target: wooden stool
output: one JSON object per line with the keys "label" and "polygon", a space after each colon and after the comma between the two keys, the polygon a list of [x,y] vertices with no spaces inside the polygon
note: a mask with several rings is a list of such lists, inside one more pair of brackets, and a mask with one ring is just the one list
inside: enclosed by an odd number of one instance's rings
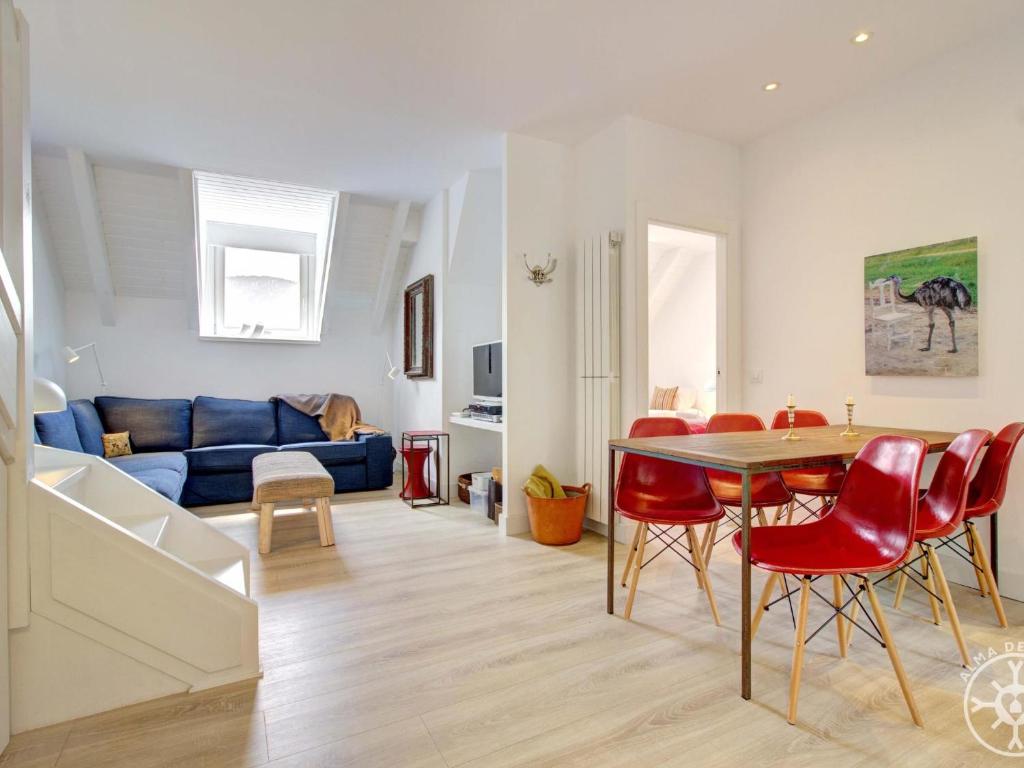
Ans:
{"label": "wooden stool", "polygon": [[270,553],[275,502],[313,499],[316,508],[321,546],[334,546],[333,522],[331,515],[330,498],[334,490],[334,479],[311,453],[297,451],[277,451],[256,456],[253,460],[252,467],[254,489],[253,506],[259,505],[259,554]]}

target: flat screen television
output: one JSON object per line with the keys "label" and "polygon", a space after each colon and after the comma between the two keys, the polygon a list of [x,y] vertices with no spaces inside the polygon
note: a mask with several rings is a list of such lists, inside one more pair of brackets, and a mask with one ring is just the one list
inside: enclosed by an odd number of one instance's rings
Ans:
{"label": "flat screen television", "polygon": [[502,341],[496,341],[489,343],[474,345],[473,350],[473,397],[479,399],[499,403],[502,399]]}

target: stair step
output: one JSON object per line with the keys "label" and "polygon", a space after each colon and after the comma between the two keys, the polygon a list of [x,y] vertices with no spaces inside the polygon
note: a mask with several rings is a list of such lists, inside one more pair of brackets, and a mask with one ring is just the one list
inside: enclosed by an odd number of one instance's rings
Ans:
{"label": "stair step", "polygon": [[68,490],[86,476],[89,471],[89,465],[74,465],[58,468],[40,470],[35,473],[35,479],[52,488],[66,494]]}
{"label": "stair step", "polygon": [[248,596],[245,581],[245,570],[242,558],[219,558],[193,562],[189,564],[244,596]]}
{"label": "stair step", "polygon": [[137,515],[112,519],[120,526],[130,531],[150,545],[157,546],[164,531],[170,519],[169,515]]}

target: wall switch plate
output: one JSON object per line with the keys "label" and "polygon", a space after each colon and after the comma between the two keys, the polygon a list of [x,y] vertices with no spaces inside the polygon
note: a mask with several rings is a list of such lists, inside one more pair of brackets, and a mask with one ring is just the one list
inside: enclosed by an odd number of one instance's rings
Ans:
{"label": "wall switch plate", "polygon": [[750,383],[755,384],[763,384],[764,376],[763,369],[758,368],[751,371],[750,376]]}

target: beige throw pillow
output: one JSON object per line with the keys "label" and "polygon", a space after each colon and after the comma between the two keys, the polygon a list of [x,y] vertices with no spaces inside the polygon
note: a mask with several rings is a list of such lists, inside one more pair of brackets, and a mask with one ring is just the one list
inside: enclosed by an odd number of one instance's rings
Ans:
{"label": "beige throw pillow", "polygon": [[102,440],[104,448],[104,458],[111,458],[133,454],[130,444],[130,433],[126,431],[117,433],[106,433],[102,435]]}

